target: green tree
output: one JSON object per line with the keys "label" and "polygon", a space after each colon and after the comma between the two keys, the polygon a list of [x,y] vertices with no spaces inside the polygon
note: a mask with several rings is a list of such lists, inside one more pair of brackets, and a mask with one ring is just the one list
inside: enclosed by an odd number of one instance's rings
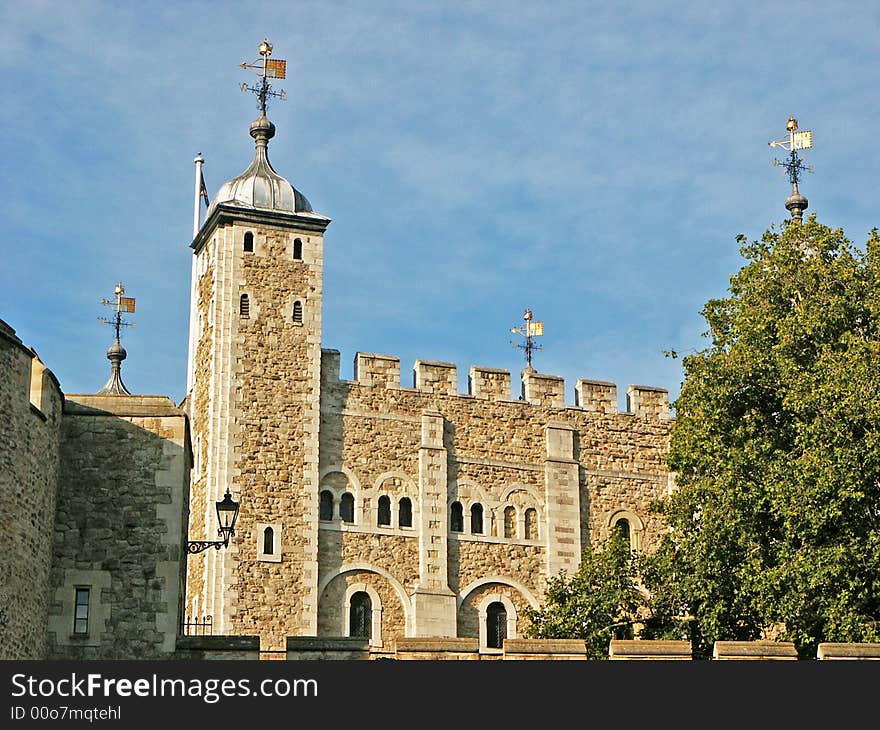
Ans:
{"label": "green tree", "polygon": [[578,571],[571,576],[561,573],[549,581],[544,605],[540,610],[528,609],[526,613],[530,623],[526,632],[528,636],[536,638],[579,638],[585,640],[588,658],[605,659],[608,655],[609,641],[613,638],[633,638],[635,620],[645,600],[638,588],[638,569],[636,557],[630,549],[629,541],[615,530],[607,541],[596,547],[589,546],[584,552]]}
{"label": "green tree", "polygon": [[709,301],[703,311],[712,345],[683,359],[684,378],[671,436],[669,465],[677,474],[677,488],[671,498],[656,506],[672,528],[664,542],[643,567],[643,579],[652,594],[651,613],[643,637],[692,639],[695,655],[708,654],[715,640],[775,638],[794,641],[802,656],[814,656],[819,641],[880,641],[880,285],[880,241],[875,228],[863,251],[852,246],[843,233],[818,223],[814,216],[767,231],[759,242],[738,238],[746,264],[730,281],[729,297]]}

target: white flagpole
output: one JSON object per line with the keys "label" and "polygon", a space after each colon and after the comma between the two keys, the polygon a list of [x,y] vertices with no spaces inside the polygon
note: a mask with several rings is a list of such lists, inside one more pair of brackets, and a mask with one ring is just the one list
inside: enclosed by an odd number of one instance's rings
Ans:
{"label": "white flagpole", "polygon": [[[186,392],[188,397],[191,392],[193,384],[197,321],[196,298],[197,273],[196,258],[193,254],[191,272],[191,289],[190,312]],[[202,167],[204,160],[199,152],[194,159],[195,169],[193,228],[193,240],[198,235],[200,227],[200,214]]]}

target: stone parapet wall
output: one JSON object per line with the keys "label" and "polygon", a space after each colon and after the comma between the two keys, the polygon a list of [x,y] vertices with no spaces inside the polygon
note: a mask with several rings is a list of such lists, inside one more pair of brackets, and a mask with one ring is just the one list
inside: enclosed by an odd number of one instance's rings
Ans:
{"label": "stone parapet wall", "polygon": [[[113,659],[158,658],[173,655],[180,627],[186,560],[186,522],[191,454],[187,418],[169,399],[159,396],[107,396],[67,395],[64,412],[61,454],[61,473],[55,524],[48,630],[50,659]],[[89,588],[89,611],[87,632],[74,633],[74,596],[79,587]]]}
{"label": "stone parapet wall", "polygon": [[52,527],[56,506],[63,396],[56,378],[43,364],[32,349],[24,346],[11,327],[0,319],[0,503],[2,507],[4,527],[0,534],[0,634],[1,656],[5,659],[45,659],[47,610],[50,594],[50,573],[52,550]]}
{"label": "stone parapet wall", "polygon": [[176,650],[171,658],[178,660],[260,660],[260,637],[239,635],[235,636],[223,636],[184,636],[178,637]]}

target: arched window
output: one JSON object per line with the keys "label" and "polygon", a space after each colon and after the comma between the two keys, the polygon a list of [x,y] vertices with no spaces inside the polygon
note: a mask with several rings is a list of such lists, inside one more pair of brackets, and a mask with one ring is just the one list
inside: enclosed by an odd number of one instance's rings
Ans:
{"label": "arched window", "polygon": [[380,496],[378,501],[377,520],[378,525],[383,526],[391,526],[391,511],[390,498],[386,495]]}
{"label": "arched window", "polygon": [[454,532],[464,532],[464,527],[463,508],[460,502],[456,501],[450,505],[450,530]]}
{"label": "arched window", "polygon": [[497,601],[490,604],[487,608],[486,623],[487,621],[487,647],[492,648],[502,648],[504,639],[507,638],[507,614],[506,609],[503,603]]}
{"label": "arched window", "polygon": [[404,497],[399,500],[398,511],[398,515],[399,527],[412,527],[412,502],[408,497]]}
{"label": "arched window", "polygon": [[243,252],[250,253],[254,251],[254,234],[249,231],[244,234]]}
{"label": "arched window", "polygon": [[631,535],[630,524],[628,520],[623,517],[615,522],[614,529],[631,547]]}
{"label": "arched window", "polygon": [[483,534],[483,508],[481,504],[476,503],[471,506],[470,514],[471,516],[471,534]]}
{"label": "arched window", "polygon": [[302,260],[303,241],[299,238],[295,238],[293,245],[293,259],[298,260]]}
{"label": "arched window", "polygon": [[301,324],[303,320],[303,311],[302,302],[297,300],[293,303],[292,320],[295,323]]}
{"label": "arched window", "polygon": [[352,494],[347,492],[342,495],[340,502],[340,517],[342,521],[352,523],[354,522],[354,498]]}
{"label": "arched window", "polygon": [[524,520],[525,538],[529,540],[537,540],[539,536],[538,534],[537,511],[533,508],[528,508],[525,513]]}
{"label": "arched window", "polygon": [[263,553],[269,555],[274,554],[274,529],[270,526],[264,529],[263,538]]}
{"label": "arched window", "polygon": [[351,596],[350,602],[349,627],[349,636],[352,637],[371,639],[372,615],[372,609],[371,600],[368,594],[364,591],[359,591]]}
{"label": "arched window", "polygon": [[324,490],[320,493],[319,520],[329,521],[333,519],[333,496],[331,492],[327,490]]}
{"label": "arched window", "polygon": [[516,538],[516,509],[512,506],[506,506],[504,512],[504,536],[507,538]]}
{"label": "arched window", "polygon": [[244,318],[248,318],[250,309],[249,298],[248,294],[243,293],[240,298],[240,316]]}

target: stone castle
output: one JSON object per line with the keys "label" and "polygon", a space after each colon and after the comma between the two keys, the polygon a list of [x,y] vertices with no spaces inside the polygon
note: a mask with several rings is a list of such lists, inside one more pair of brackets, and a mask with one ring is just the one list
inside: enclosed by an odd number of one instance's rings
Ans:
{"label": "stone castle", "polygon": [[[164,397],[131,395],[111,383],[98,395],[64,394],[56,378],[5,322],[0,322],[0,492],[11,529],[4,531],[0,582],[0,630],[5,658],[146,658],[184,655],[187,619],[210,617],[214,637],[250,637],[266,659],[295,645],[355,638],[374,656],[413,641],[446,640],[490,656],[524,635],[527,607],[539,608],[549,577],[576,570],[583,548],[620,528],[636,549],[649,549],[662,529],[647,504],[668,494],[672,481],[664,462],[671,422],[665,389],[629,385],[626,412],[618,412],[614,383],[579,379],[567,404],[563,378],[525,369],[514,387],[510,371],[471,365],[468,393],[458,393],[455,364],[417,359],[411,381],[402,382],[400,359],[386,354],[356,353],[353,381],[340,380],[340,352],[323,347],[322,324],[324,237],[331,219],[313,211],[307,199],[271,167],[266,150],[275,133],[264,106],[250,130],[256,147],[252,165],[218,190],[194,239],[188,394],[180,405]],[[227,548],[188,554],[187,542],[216,538],[216,504],[228,489],[241,508]]]}

